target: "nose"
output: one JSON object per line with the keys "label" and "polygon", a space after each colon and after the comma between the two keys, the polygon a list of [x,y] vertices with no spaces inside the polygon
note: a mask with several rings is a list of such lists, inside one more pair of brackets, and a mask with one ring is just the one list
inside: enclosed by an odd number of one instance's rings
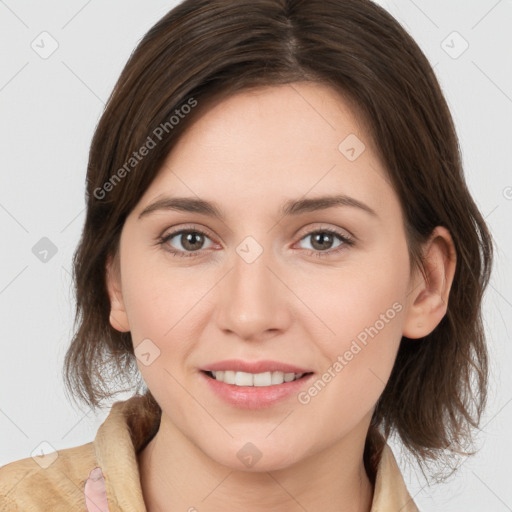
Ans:
{"label": "nose", "polygon": [[266,250],[254,261],[250,262],[238,254],[234,254],[233,265],[230,271],[219,284],[219,299],[217,303],[216,321],[218,328],[225,332],[234,334],[241,339],[253,341],[275,336],[289,327],[292,318],[291,309],[289,301],[293,295],[285,285],[285,279],[275,270],[277,266],[268,255]]}

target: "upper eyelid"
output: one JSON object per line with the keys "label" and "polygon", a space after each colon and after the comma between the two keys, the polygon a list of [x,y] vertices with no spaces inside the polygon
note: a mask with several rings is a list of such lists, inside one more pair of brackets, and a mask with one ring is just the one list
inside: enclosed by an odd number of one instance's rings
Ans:
{"label": "upper eyelid", "polygon": [[210,230],[202,226],[194,225],[185,225],[184,227],[174,228],[168,228],[164,230],[159,238],[164,238],[173,237],[188,231],[196,232],[194,231],[200,232],[204,234],[210,238],[210,239],[215,238],[210,235]]}
{"label": "upper eyelid", "polygon": [[[306,229],[301,237],[302,238],[315,232],[320,231],[328,231],[333,232],[341,236],[345,236],[346,238],[355,239],[355,236],[349,231],[345,228],[329,226],[325,225],[321,225],[314,227],[309,227]],[[301,230],[298,232],[302,232]]]}

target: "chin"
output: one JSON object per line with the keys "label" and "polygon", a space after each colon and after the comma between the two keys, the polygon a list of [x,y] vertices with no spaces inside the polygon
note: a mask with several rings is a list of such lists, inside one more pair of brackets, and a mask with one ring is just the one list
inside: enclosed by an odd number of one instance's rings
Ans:
{"label": "chin", "polygon": [[293,446],[288,443],[283,443],[282,449],[278,449],[271,443],[245,440],[247,441],[236,442],[228,447],[221,447],[221,453],[205,451],[206,455],[216,462],[236,471],[253,472],[253,473],[282,470],[299,462],[297,451]]}

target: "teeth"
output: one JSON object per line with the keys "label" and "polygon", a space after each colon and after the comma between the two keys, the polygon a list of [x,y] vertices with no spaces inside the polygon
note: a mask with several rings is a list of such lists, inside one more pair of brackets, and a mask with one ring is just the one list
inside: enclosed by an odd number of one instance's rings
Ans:
{"label": "teeth", "polygon": [[254,374],[245,372],[225,371],[212,371],[211,373],[216,380],[229,384],[233,384],[239,386],[247,386],[264,387],[281,384],[284,382],[289,382],[301,378],[304,374],[284,373],[279,371]]}

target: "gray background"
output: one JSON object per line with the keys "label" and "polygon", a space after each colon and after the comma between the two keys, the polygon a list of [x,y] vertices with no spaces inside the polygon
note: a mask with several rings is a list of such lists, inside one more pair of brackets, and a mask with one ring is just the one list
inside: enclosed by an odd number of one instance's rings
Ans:
{"label": "gray background", "polygon": [[[3,239],[0,248],[0,325],[1,331],[0,384],[0,465],[29,456],[42,443],[44,453],[50,446],[57,450],[90,442],[109,410],[97,415],[71,406],[64,393],[61,372],[63,357],[71,336],[74,305],[70,274],[72,253],[78,242],[84,218],[84,182],[88,150],[92,134],[106,101],[129,55],[145,32],[177,2],[112,0],[107,2],[57,0],[42,2],[0,1],[1,62],[0,89],[1,124],[0,129],[1,158],[0,219]],[[422,511],[512,511],[512,488],[507,468],[512,456],[509,430],[512,426],[512,343],[512,278],[511,271],[512,239],[508,225],[512,215],[511,137],[512,133],[512,0],[401,0],[379,1],[389,10],[417,41],[433,65],[450,106],[458,130],[469,188],[491,229],[498,246],[495,270],[485,298],[485,325],[488,331],[492,363],[490,398],[479,440],[480,453],[464,462],[459,472],[445,483],[428,487],[417,467],[407,464],[397,443],[391,442],[413,497]],[[55,52],[46,57],[53,44],[59,44]]]}

